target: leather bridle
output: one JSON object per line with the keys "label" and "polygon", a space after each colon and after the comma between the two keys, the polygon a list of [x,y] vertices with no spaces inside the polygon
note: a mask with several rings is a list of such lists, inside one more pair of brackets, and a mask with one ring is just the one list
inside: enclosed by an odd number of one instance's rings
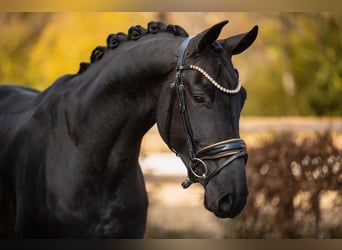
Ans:
{"label": "leather bridle", "polygon": [[[195,152],[196,145],[187,112],[185,98],[185,92],[182,74],[184,70],[195,70],[199,71],[212,82],[215,86],[221,90],[224,89],[224,92],[230,94],[239,93],[241,85],[238,89],[232,90],[227,90],[214,81],[203,69],[197,70],[198,67],[193,65],[184,65],[185,51],[192,37],[187,37],[182,43],[179,50],[179,55],[176,68],[176,76],[174,82],[171,83],[170,88],[170,95],[165,128],[165,136],[166,142],[170,149],[178,155],[177,151],[170,145],[170,127],[175,99],[178,98],[178,102],[181,118],[189,153],[190,162],[189,166],[186,165],[188,172],[188,178],[182,182],[182,188],[188,188],[192,183],[199,182],[206,186],[210,180],[233,161],[238,158],[244,158],[247,163],[247,155],[245,142],[239,138],[235,138],[222,141],[213,144],[205,147]],[[227,160],[221,164],[218,168],[211,172],[209,172],[208,167],[204,160],[220,159],[218,158],[227,158]]]}

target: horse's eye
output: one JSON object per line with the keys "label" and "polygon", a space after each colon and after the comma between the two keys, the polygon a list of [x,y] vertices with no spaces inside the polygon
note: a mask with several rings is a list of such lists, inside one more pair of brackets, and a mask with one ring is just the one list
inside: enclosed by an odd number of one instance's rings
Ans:
{"label": "horse's eye", "polygon": [[205,102],[205,98],[202,96],[193,96],[193,100],[197,103],[201,104]]}

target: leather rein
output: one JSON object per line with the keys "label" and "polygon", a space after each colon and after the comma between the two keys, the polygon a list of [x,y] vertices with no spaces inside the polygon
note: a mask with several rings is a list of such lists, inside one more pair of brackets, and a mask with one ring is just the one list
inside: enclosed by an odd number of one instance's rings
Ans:
{"label": "leather rein", "polygon": [[[195,70],[199,72],[204,76],[216,87],[227,94],[235,94],[240,91],[241,85],[239,81],[237,88],[233,90],[230,90],[225,88],[214,80],[204,70],[197,66],[184,64],[185,52],[188,45],[192,38],[193,37],[187,37],[182,43],[179,50],[179,56],[177,61],[175,81],[170,84],[170,95],[166,121],[165,131],[166,143],[172,151],[178,155],[177,151],[170,145],[170,127],[175,99],[178,98],[178,104],[189,154],[190,162],[189,166],[185,165],[188,171],[188,178],[182,182],[182,188],[188,188],[192,183],[199,182],[206,186],[210,180],[233,161],[238,158],[243,157],[247,163],[247,155],[245,142],[239,138],[230,139],[218,142],[205,147],[195,152],[196,145],[187,112],[185,98],[185,91],[182,74],[184,70]],[[228,158],[220,167],[209,173],[208,167],[204,160],[220,159],[218,158]]]}

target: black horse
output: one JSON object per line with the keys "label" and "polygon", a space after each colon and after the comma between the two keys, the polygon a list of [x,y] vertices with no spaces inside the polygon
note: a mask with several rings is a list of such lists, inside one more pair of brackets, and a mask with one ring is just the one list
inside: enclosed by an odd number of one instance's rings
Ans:
{"label": "black horse", "polygon": [[183,184],[184,189],[194,182],[199,182],[205,187],[204,206],[219,217],[236,217],[244,207],[248,193],[245,169],[247,157],[245,145],[239,137],[239,118],[246,96],[246,91],[240,84],[238,74],[231,61],[231,57],[247,49],[255,40],[258,29],[256,25],[251,31],[222,40],[217,40],[222,28],[228,21],[224,21],[190,38],[181,26],[149,22],[147,29],[137,26],[131,27],[127,35],[123,33],[112,34],[107,37],[107,46],[99,46],[91,53],[91,63],[81,63],[77,74],[63,76],[44,91],[40,92],[23,87],[2,85],[0,91],[0,236],[5,237],[18,237],[79,238],[83,237],[136,238],[144,236],[148,201],[142,172],[138,162],[141,141],[143,136],[153,124],[157,123],[161,135],[170,148],[180,156],[188,170],[188,178]]}

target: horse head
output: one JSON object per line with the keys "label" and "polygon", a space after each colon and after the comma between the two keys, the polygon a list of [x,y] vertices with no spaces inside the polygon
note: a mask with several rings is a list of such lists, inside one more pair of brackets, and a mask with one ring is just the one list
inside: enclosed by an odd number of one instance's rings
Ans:
{"label": "horse head", "polygon": [[246,143],[240,139],[239,130],[239,124],[240,114],[246,98],[246,91],[241,85],[238,72],[234,67],[231,60],[232,56],[240,53],[247,49],[255,40],[258,32],[258,27],[256,26],[246,33],[236,35],[225,39],[217,40],[222,28],[229,21],[223,21],[194,36],[183,39],[180,45],[176,67],[173,73],[173,81],[162,89],[159,99],[157,111],[157,125],[162,138],[167,144],[182,160],[188,171],[188,179],[181,184],[186,188],[196,181],[202,184],[205,190],[204,197],[204,206],[217,216],[223,218],[232,218],[238,215],[245,206],[248,194],[245,165],[247,161]]}

